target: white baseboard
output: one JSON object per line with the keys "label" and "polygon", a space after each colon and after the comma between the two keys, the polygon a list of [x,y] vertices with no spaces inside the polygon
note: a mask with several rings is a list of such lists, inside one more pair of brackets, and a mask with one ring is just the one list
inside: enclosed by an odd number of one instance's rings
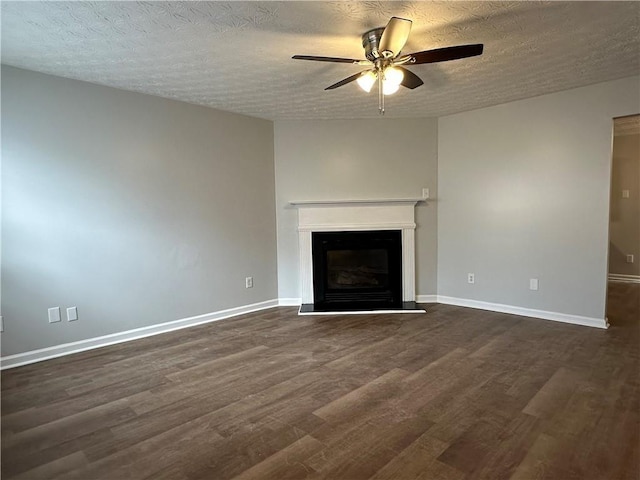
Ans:
{"label": "white baseboard", "polygon": [[[610,325],[606,319],[594,318],[546,311],[493,303],[445,296],[432,294],[427,295],[416,295],[416,302],[417,304],[439,303],[485,310],[547,320],[580,325],[603,329],[607,329]],[[279,306],[301,306],[301,298],[279,298]]]}
{"label": "white baseboard", "polygon": [[68,355],[115,344],[169,332],[257,311],[278,306],[279,300],[266,301],[177,320],[159,324],[93,338],[17,354],[0,358],[0,369],[7,369]]}
{"label": "white baseboard", "polygon": [[630,283],[640,283],[640,276],[631,275],[617,274],[609,274],[608,276],[608,280],[613,282]]}
{"label": "white baseboard", "polygon": [[278,302],[278,306],[297,306],[299,307],[302,303],[302,299],[300,298],[279,298]]}
{"label": "white baseboard", "polygon": [[416,298],[416,303],[438,303],[438,296],[436,295],[417,295]]}
{"label": "white baseboard", "polygon": [[460,306],[516,315],[579,325],[587,326],[596,328],[607,329],[609,325],[605,318],[596,318],[573,315],[547,311],[526,308],[466,299],[437,295],[438,303]]}
{"label": "white baseboard", "polygon": [[[301,298],[281,298],[205,314],[173,321],[79,341],[7,356],[0,358],[0,370],[12,368],[85,351],[111,345],[160,334],[207,323],[278,306],[301,306]],[[416,303],[439,303],[492,311],[586,326],[605,329],[609,326],[607,320],[532,309],[439,295],[417,295]]]}

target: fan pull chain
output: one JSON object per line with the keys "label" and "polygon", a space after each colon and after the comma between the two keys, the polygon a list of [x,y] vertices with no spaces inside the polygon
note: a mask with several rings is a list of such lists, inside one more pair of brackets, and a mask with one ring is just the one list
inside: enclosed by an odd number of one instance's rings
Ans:
{"label": "fan pull chain", "polygon": [[384,100],[383,88],[383,84],[382,80],[383,72],[379,71],[377,76],[378,80],[378,87],[379,113],[380,115],[384,115],[385,111]]}

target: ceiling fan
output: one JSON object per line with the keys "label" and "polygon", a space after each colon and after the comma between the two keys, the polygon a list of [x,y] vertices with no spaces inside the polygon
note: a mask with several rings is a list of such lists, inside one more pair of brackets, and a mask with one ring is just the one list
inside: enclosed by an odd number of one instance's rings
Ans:
{"label": "ceiling fan", "polygon": [[483,51],[483,44],[474,44],[455,46],[428,50],[405,55],[400,54],[408,39],[412,24],[412,20],[396,17],[392,17],[386,26],[373,29],[366,32],[362,35],[362,44],[365,50],[366,60],[304,55],[293,55],[293,59],[340,63],[347,63],[371,67],[366,70],[359,72],[325,88],[325,90],[331,90],[355,81],[365,92],[370,92],[374,84],[378,82],[379,113],[384,115],[384,96],[394,94],[401,86],[411,89],[415,89],[424,83],[417,75],[407,69],[403,65],[414,65],[447,61],[481,55]]}

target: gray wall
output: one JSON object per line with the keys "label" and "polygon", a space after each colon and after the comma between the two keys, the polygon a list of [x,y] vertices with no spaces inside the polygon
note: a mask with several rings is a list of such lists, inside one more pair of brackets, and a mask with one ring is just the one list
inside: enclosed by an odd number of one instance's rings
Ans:
{"label": "gray wall", "polygon": [[[365,120],[290,121],[275,122],[276,204],[278,228],[278,260],[279,294],[281,298],[300,298],[298,266],[297,211],[288,205],[289,201],[308,200],[421,197],[422,188],[429,188],[431,196],[437,196],[437,119],[396,119],[382,118]],[[437,244],[436,227],[436,202],[418,204],[416,211],[417,294],[436,294],[436,281]]]}
{"label": "gray wall", "polygon": [[[639,78],[633,77],[445,117],[439,119],[438,291],[441,295],[602,319],[604,315],[607,269],[608,217],[613,117],[637,113],[640,109]],[[529,291],[529,278],[539,278],[539,292]],[[467,272],[476,273],[476,284],[467,284]]]}
{"label": "gray wall", "polygon": [[[2,67],[2,310],[5,320],[1,354],[8,355],[273,299],[299,297],[296,211],[287,204],[292,200],[417,197],[426,186],[436,200],[417,206],[417,293],[441,295],[600,318],[604,315],[612,117],[640,112],[639,78],[635,77],[437,119],[395,119],[270,122],[172,101],[11,68]],[[78,306],[79,322],[47,323],[47,307]],[[527,290],[530,277],[540,278],[539,292]],[[244,289],[244,276],[254,276],[255,288]],[[466,284],[466,273],[476,273],[476,285]]]}
{"label": "gray wall", "polygon": [[[610,228],[609,273],[636,276],[640,276],[640,134],[615,135],[613,146],[612,184],[610,214]],[[628,254],[634,254],[634,263],[627,263],[626,258]],[[622,190],[629,190],[629,198],[622,198]]]}
{"label": "gray wall", "polygon": [[[12,68],[2,67],[2,312],[5,322],[1,353],[8,355],[277,298],[273,139],[273,123],[202,107]],[[79,321],[48,324],[47,307],[78,306]],[[253,275],[255,288],[245,290],[244,277]]]}

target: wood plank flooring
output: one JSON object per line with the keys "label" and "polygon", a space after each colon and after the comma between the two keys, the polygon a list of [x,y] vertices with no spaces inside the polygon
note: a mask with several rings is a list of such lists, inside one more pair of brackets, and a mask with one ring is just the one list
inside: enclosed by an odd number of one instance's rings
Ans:
{"label": "wood plank flooring", "polygon": [[444,305],[426,305],[426,314],[298,317],[295,308],[279,308],[18,368],[2,372],[2,479],[207,479],[456,480],[472,478],[501,479],[640,479],[640,443],[639,320],[620,317],[608,331]]}
{"label": "wood plank flooring", "polygon": [[640,284],[617,282],[609,282],[607,296],[607,314],[610,324],[615,325],[635,324],[640,318]]}

